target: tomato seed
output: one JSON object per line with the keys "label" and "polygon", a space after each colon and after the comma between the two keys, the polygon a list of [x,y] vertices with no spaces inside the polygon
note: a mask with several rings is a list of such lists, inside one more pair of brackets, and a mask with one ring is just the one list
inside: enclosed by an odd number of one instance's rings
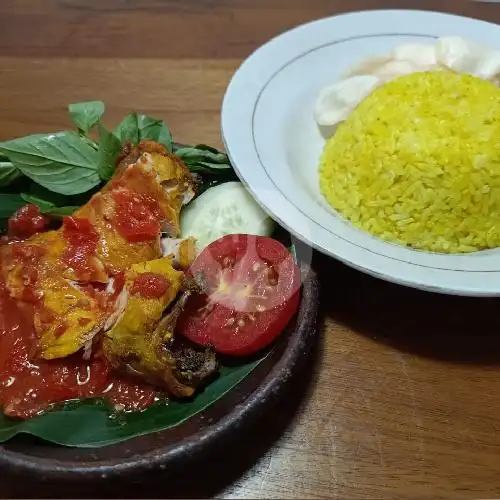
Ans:
{"label": "tomato seed", "polygon": [[255,262],[252,267],[253,271],[256,272],[261,268],[260,263],[256,262]]}
{"label": "tomato seed", "polygon": [[228,267],[235,264],[232,258],[227,256],[223,259],[222,263],[223,267]]}
{"label": "tomato seed", "polygon": [[267,276],[269,285],[276,286],[278,282],[278,274],[274,268],[273,267],[269,267],[267,270]]}
{"label": "tomato seed", "polygon": [[263,305],[259,304],[256,306],[256,310],[259,312],[263,312],[265,311],[265,307]]}
{"label": "tomato seed", "polygon": [[230,318],[226,321],[225,326],[230,326],[234,324],[235,323],[235,319],[234,318]]}
{"label": "tomato seed", "polygon": [[238,326],[241,328],[245,326],[245,321],[243,319],[239,319],[241,320],[238,320]]}

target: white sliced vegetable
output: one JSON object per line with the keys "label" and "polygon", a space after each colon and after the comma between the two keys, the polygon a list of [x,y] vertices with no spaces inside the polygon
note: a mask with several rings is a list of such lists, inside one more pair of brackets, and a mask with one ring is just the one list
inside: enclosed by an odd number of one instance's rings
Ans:
{"label": "white sliced vegetable", "polygon": [[181,234],[183,238],[194,237],[197,241],[197,250],[201,251],[207,245],[225,235],[239,233],[267,236],[271,236],[275,226],[274,222],[259,206],[240,182],[228,182],[209,189],[188,205],[181,213]]}
{"label": "white sliced vegetable", "polygon": [[317,98],[314,112],[315,118],[318,124],[326,126],[335,125],[346,119],[347,117],[361,101],[365,98],[381,83],[380,79],[375,76],[369,75],[351,77],[329,86],[322,90]]}

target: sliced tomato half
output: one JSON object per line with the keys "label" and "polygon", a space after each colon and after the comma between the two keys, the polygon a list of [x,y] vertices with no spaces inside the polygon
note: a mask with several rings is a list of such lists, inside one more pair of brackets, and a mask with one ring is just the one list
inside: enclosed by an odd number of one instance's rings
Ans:
{"label": "sliced tomato half", "polygon": [[180,331],[190,340],[200,345],[213,347],[217,352],[228,355],[241,356],[252,354],[269,345],[285,328],[298,308],[300,288],[300,272],[289,251],[279,242],[271,238],[242,234],[225,236],[206,247],[197,258],[188,272],[196,281],[204,292],[191,296],[179,323]]}

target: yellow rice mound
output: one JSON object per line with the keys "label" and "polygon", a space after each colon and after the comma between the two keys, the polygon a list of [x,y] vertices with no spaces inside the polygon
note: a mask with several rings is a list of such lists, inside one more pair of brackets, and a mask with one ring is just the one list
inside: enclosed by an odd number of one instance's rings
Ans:
{"label": "yellow rice mound", "polygon": [[474,77],[445,72],[416,73],[398,78],[377,89],[358,106],[327,143],[321,158],[320,171],[320,188],[328,203],[356,226],[384,239],[419,249],[449,253],[469,252],[500,246],[500,90],[491,83]]}

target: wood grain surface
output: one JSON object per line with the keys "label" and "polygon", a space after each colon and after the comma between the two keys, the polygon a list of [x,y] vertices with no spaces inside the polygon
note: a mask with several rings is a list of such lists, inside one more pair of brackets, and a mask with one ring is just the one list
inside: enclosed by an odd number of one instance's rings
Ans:
{"label": "wood grain surface", "polygon": [[[398,287],[365,276],[318,254],[314,262],[322,283],[321,339],[311,368],[274,413],[248,435],[241,436],[229,455],[222,450],[219,458],[196,472],[152,492],[143,484],[133,491],[113,492],[118,497],[215,496],[229,498],[500,498],[500,301],[437,296]],[[179,141],[219,144],[219,111],[226,84],[242,60],[269,38],[302,22],[345,11],[369,8],[429,8],[500,22],[500,5],[454,0],[428,1],[324,0],[0,0],[0,140],[36,132],[50,131],[69,126],[65,105],[79,100],[103,99],[108,107],[106,120],[114,124],[132,108],[166,119]],[[55,484],[33,492],[28,485],[0,480],[2,498],[18,496],[56,496],[62,494]],[[76,489],[64,495],[80,496]],[[95,496],[103,496],[104,489],[97,489]]]}

